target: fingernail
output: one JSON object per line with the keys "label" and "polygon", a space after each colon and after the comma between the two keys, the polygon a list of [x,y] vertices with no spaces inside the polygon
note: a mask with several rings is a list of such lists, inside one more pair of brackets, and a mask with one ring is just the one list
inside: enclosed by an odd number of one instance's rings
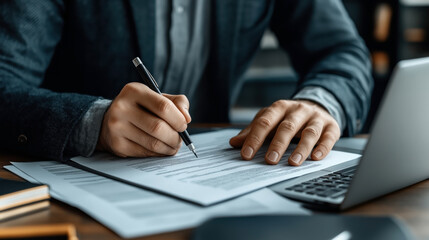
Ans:
{"label": "fingernail", "polygon": [[291,161],[297,164],[299,164],[302,158],[301,154],[293,154],[290,159],[291,159]]}
{"label": "fingernail", "polygon": [[251,158],[253,154],[253,150],[252,148],[248,146],[248,147],[245,148],[243,152],[243,157],[247,158]]}
{"label": "fingernail", "polygon": [[320,151],[316,151],[314,154],[315,157],[318,158],[322,157],[322,152]]}
{"label": "fingernail", "polygon": [[278,161],[278,158],[279,154],[275,151],[271,151],[273,152],[270,152],[267,158],[270,162],[275,163],[279,162]]}

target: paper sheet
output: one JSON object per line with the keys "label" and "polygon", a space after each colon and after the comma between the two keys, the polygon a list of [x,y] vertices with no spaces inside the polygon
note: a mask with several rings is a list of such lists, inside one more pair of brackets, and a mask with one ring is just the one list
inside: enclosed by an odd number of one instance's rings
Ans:
{"label": "paper sheet", "polygon": [[303,209],[296,203],[279,196],[268,189],[263,189],[235,199],[206,208],[172,198],[91,173],[58,162],[47,161],[43,162],[13,162],[13,166],[6,166],[5,168],[28,180],[49,184],[52,197],[76,207],[83,211],[111,229],[123,238],[129,238],[193,227],[212,216],[223,216],[257,214],[279,214],[284,213],[305,214],[309,212]]}
{"label": "paper sheet", "polygon": [[71,160],[81,165],[128,182],[149,188],[206,206],[222,201],[289,179],[322,169],[360,157],[362,155],[336,151],[332,151],[323,161],[306,161],[299,167],[288,166],[287,160],[293,149],[292,147],[287,151],[278,165],[267,165],[264,160],[265,149],[260,150],[252,161],[241,160],[240,150],[229,147],[229,139],[237,134],[239,130],[224,130],[202,134],[194,135],[192,137],[200,158],[196,158],[184,145],[176,156],[159,158],[146,158],[142,159],[130,158],[126,159],[103,153],[96,154],[91,158],[78,157]]}

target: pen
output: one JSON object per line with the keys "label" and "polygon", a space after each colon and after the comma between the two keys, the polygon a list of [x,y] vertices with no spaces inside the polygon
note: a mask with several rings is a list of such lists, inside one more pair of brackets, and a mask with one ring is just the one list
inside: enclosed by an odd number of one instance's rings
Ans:
{"label": "pen", "polygon": [[[146,85],[152,90],[160,94],[162,94],[157,83],[151,74],[143,64],[139,57],[135,57],[132,61],[138,72],[141,77]],[[196,149],[191,140],[189,135],[187,131],[185,130],[184,132],[180,132],[178,133],[185,144],[194,154],[197,158]]]}

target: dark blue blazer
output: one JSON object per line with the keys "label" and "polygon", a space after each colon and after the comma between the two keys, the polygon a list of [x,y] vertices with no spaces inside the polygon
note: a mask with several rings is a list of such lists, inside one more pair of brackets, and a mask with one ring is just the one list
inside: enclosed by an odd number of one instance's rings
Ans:
{"label": "dark blue blazer", "polygon": [[[70,133],[90,106],[98,97],[113,99],[127,82],[140,81],[130,61],[139,55],[151,71],[154,65],[155,17],[155,0],[40,0],[36,1],[16,0],[0,0],[0,147],[50,159],[62,159]],[[308,86],[320,86],[332,93],[341,104],[347,116],[346,134],[352,135],[359,130],[358,123],[364,121],[370,104],[370,97],[373,84],[370,74],[370,64],[367,50],[343,8],[340,0],[218,0],[212,2],[210,56],[203,82],[192,83],[197,91],[186,93],[190,99],[193,118],[201,122],[228,122],[229,98],[241,75],[245,71],[259,46],[262,35],[267,28],[271,28],[277,36],[281,45],[290,55],[294,66],[300,77],[299,89]]]}

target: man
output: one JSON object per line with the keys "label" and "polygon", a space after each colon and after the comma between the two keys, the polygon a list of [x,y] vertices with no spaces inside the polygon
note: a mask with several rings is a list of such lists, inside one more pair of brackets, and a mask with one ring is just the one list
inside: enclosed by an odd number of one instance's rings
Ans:
{"label": "man", "polygon": [[[251,160],[265,140],[272,137],[265,159],[268,164],[277,164],[294,136],[300,138],[298,146],[289,159],[291,165],[300,165],[309,156],[315,160],[323,159],[343,132],[347,135],[352,135],[359,131],[368,111],[372,84],[367,50],[343,8],[340,0],[236,0],[201,1],[195,0],[152,0],[66,1],[56,0],[32,1],[2,0],[0,4],[0,110],[2,114],[0,121],[2,147],[38,156],[59,160],[71,155],[91,155],[95,148],[124,157],[139,157],[173,155],[178,151],[181,141],[177,133],[184,130],[193,117],[196,122],[228,122],[229,96],[257,50],[264,31],[269,28],[275,33],[281,46],[289,53],[300,80],[294,100],[280,100],[261,110],[249,126],[229,142],[234,147],[241,148],[242,159]],[[157,95],[141,83],[130,61],[138,55],[158,81],[162,91],[173,95]]]}

